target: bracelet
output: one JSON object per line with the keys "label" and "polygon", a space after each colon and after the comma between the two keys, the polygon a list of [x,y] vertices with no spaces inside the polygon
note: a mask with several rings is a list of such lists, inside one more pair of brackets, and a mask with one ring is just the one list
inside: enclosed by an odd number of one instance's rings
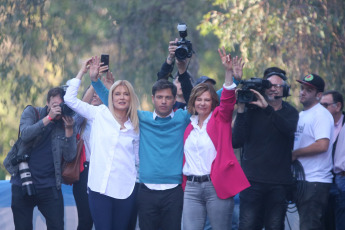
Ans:
{"label": "bracelet", "polygon": [[53,118],[50,117],[48,113],[47,117],[49,121],[53,121]]}

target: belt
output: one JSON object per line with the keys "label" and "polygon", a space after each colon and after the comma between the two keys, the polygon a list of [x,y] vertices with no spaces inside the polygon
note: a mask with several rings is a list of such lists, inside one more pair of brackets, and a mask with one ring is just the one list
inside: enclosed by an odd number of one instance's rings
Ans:
{"label": "belt", "polygon": [[187,176],[187,180],[189,181],[202,183],[203,182],[211,181],[210,175],[204,175],[200,176]]}
{"label": "belt", "polygon": [[344,176],[345,176],[345,171],[343,171],[338,173],[335,175]]}

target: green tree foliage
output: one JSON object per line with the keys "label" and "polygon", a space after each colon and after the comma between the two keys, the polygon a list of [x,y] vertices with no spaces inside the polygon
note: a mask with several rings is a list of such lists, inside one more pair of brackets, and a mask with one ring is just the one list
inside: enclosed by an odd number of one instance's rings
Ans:
{"label": "green tree foliage", "polygon": [[341,0],[312,0],[308,1],[296,0],[215,0],[214,4],[220,10],[210,10],[198,27],[203,35],[213,33],[220,39],[221,44],[244,57],[246,63],[245,76],[249,77],[254,75],[261,77],[265,68],[272,66],[278,66],[286,70],[289,77],[289,82],[292,86],[293,92],[291,99],[295,105],[299,106],[298,99],[299,84],[294,81],[311,72],[317,73],[326,80],[326,89],[334,89],[345,93],[345,70],[342,66],[345,62],[345,20],[344,16],[345,2]]}
{"label": "green tree foliage", "polygon": [[[142,109],[152,109],[150,94],[151,87],[156,78],[156,74],[168,53],[168,42],[179,36],[176,28],[177,22],[185,22],[188,26],[188,39],[192,41],[196,53],[191,61],[189,69],[194,76],[198,76],[199,66],[202,66],[203,73],[215,77],[222,69],[214,71],[213,66],[219,66],[217,57],[218,39],[212,35],[205,37],[200,36],[196,28],[203,16],[212,6],[211,2],[204,0],[198,1],[178,0],[174,1],[162,0],[151,0],[143,1],[129,0],[125,1],[113,0],[61,0],[57,1],[47,0],[6,0],[0,2],[0,82],[2,89],[0,96],[0,127],[2,131],[0,138],[0,163],[16,139],[20,115],[25,105],[30,104],[38,106],[45,105],[47,92],[52,87],[63,85],[69,79],[75,76],[79,69],[80,62],[91,56],[106,53],[110,54],[110,68],[117,79],[128,79],[134,86],[141,100]],[[85,77],[83,89],[91,82]]]}

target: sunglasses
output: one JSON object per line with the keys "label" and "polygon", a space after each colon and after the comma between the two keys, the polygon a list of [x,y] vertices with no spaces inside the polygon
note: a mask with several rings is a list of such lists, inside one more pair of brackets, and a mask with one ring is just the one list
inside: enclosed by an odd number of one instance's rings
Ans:
{"label": "sunglasses", "polygon": [[336,102],[334,103],[319,103],[326,108],[329,108],[327,107],[333,104],[336,104]]}

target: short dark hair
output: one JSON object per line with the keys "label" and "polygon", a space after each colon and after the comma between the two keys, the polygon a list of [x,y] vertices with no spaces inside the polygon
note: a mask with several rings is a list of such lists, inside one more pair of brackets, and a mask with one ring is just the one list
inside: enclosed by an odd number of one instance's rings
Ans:
{"label": "short dark hair", "polygon": [[332,95],[333,100],[333,104],[334,103],[340,102],[341,104],[341,110],[342,112],[344,103],[343,96],[340,92],[334,90],[330,90],[325,92],[324,91],[323,96],[328,95]]}
{"label": "short dark hair", "polygon": [[263,77],[264,79],[268,79],[270,77],[274,75],[276,75],[283,79],[285,81],[287,80],[286,73],[285,71],[277,67],[269,67],[271,68],[267,68],[264,72],[264,76]]}
{"label": "short dark hair", "polygon": [[63,89],[60,87],[56,87],[51,89],[48,91],[47,97],[47,101],[48,103],[50,102],[50,98],[59,95],[62,100],[64,100],[63,98],[65,93]]}
{"label": "short dark hair", "polygon": [[219,104],[219,99],[217,94],[213,86],[213,85],[206,83],[201,83],[197,85],[192,89],[192,90],[188,104],[187,108],[189,113],[193,115],[195,115],[197,114],[194,106],[196,99],[203,94],[203,93],[208,91],[211,95],[212,101],[212,106],[211,111],[213,111]]}
{"label": "short dark hair", "polygon": [[158,91],[165,89],[171,89],[173,96],[176,97],[177,91],[177,87],[171,82],[165,79],[161,79],[161,80],[156,81],[152,88],[152,95],[155,96],[155,93]]}

